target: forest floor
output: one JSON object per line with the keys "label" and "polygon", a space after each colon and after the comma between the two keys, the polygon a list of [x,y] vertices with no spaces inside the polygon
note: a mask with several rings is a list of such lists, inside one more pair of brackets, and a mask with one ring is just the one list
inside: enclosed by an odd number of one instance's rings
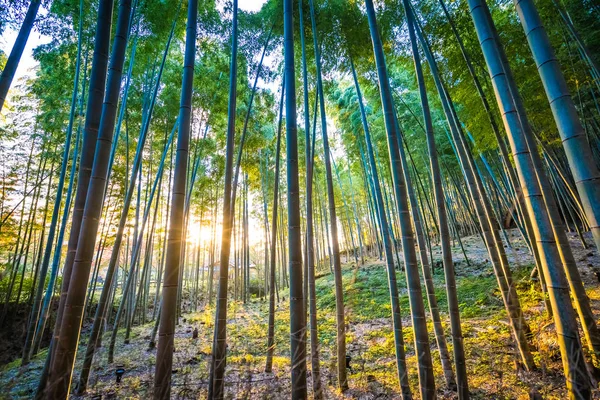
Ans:
{"label": "forest floor", "polygon": [[[531,391],[536,391],[546,399],[565,399],[566,395],[559,350],[555,339],[554,324],[547,314],[536,282],[530,278],[532,259],[524,243],[514,230],[509,235],[512,247],[506,247],[524,312],[532,331],[535,362],[539,368],[532,372],[522,371],[517,365],[507,319],[485,247],[479,237],[470,237],[462,239],[471,264],[465,262],[459,247],[453,247],[470,388],[473,399],[529,399]],[[352,357],[348,391],[342,394],[336,389],[335,346],[335,305],[333,277],[330,273],[317,279],[318,317],[322,379],[327,399],[400,399],[396,369],[387,277],[384,261],[370,259],[358,269],[357,279],[353,283],[354,263],[344,263],[343,273],[347,328],[347,352]],[[228,354],[226,374],[226,399],[287,399],[290,391],[289,340],[289,305],[287,291],[281,291],[276,313],[276,348],[272,373],[264,373],[267,336],[268,303],[254,298],[249,303],[230,302],[228,320]],[[153,323],[133,328],[130,344],[124,344],[121,336],[117,343],[114,365],[107,365],[107,347],[102,347],[97,354],[85,399],[143,399],[151,397],[156,350],[147,350]],[[205,307],[203,311],[185,314],[176,329],[172,392],[173,399],[206,398],[213,327],[214,307]],[[45,350],[23,369],[19,369],[20,359],[0,368],[0,398],[31,398],[46,355]],[[584,249],[575,236],[571,235],[571,243],[595,313],[600,315],[600,285],[597,273],[600,269],[600,258],[595,249]],[[411,388],[418,399],[418,381],[416,359],[404,273],[399,273],[403,330]],[[456,394],[446,389],[432,327],[429,323],[430,338],[438,398],[453,399]],[[443,272],[438,266],[434,271],[437,296],[450,348],[451,344]],[[77,380],[87,338],[83,333],[73,380]],[[121,385],[115,384],[115,365],[122,365],[126,370]],[[434,263],[442,256],[439,248],[433,247]],[[198,327],[199,335],[197,339],[192,338],[193,329]],[[311,394],[311,378],[309,361],[308,385]],[[108,344],[109,338],[106,334],[102,343]],[[593,398],[600,399],[597,389]]]}

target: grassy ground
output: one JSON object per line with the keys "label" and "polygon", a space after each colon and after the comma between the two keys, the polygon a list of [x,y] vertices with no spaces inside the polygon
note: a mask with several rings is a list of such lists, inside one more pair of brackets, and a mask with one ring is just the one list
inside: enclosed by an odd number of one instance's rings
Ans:
{"label": "grassy ground", "polygon": [[[532,343],[538,371],[530,372],[520,370],[515,362],[515,351],[503,305],[485,248],[478,237],[466,238],[465,244],[471,265],[465,262],[458,247],[454,249],[457,274],[457,281],[471,393],[475,399],[527,399],[533,389],[547,399],[564,399],[565,394],[559,350],[555,340],[554,325],[547,315],[536,282],[530,279],[531,259],[519,238],[513,234],[511,238],[512,248],[507,248],[522,306],[533,333]],[[349,376],[350,390],[342,395],[336,390],[335,327],[335,305],[333,277],[327,273],[316,281],[317,290],[322,377],[327,398],[388,399],[400,398],[396,369],[387,277],[384,262],[370,258],[358,271],[357,278],[353,283],[354,265],[345,263],[343,272],[347,330],[347,349],[352,358],[352,371]],[[229,308],[226,397],[238,399],[284,399],[289,397],[289,313],[287,293],[282,290],[276,313],[276,346],[273,373],[264,374],[268,304],[255,298],[247,304],[231,302]],[[153,324],[133,328],[131,343],[126,345],[119,337],[114,365],[107,365],[105,347],[97,353],[86,398],[102,395],[104,399],[142,399],[151,397],[156,350],[148,350],[148,340]],[[206,307],[202,312],[186,314],[177,328],[174,357],[172,398],[183,399],[206,398],[213,326],[214,308]],[[42,353],[25,369],[18,369],[20,359],[0,369],[0,398],[31,398],[46,354]],[[411,323],[404,274],[400,272],[397,277],[400,287],[403,328],[411,388],[418,396],[418,380]],[[583,249],[577,241],[572,244],[595,311],[600,311],[600,291],[594,269],[599,265],[597,252]],[[443,271],[436,268],[434,275],[437,296],[448,341],[451,347]],[[439,398],[454,398],[454,393],[445,389],[439,357],[431,324],[429,330]],[[114,369],[116,365],[122,365],[126,371],[121,385],[115,385]],[[74,382],[77,377],[85,344],[84,336],[75,369]],[[192,339],[193,328],[199,328],[199,338]],[[434,260],[440,257],[439,249],[434,249]]]}

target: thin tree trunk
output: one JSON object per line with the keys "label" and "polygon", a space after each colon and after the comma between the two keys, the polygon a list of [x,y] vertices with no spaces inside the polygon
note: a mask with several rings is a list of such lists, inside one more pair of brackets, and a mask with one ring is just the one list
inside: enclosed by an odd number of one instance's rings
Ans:
{"label": "thin tree trunk", "polygon": [[[306,176],[306,191],[305,195],[306,207],[306,238],[305,242],[306,250],[304,278],[308,281],[304,283],[305,309],[307,302],[306,296],[308,295],[310,314],[310,332],[313,396],[315,400],[320,400],[324,397],[321,379],[316,298],[315,275],[315,260],[313,214],[313,198],[312,194],[314,166],[314,152],[316,136],[316,123],[313,124],[312,141],[311,139],[308,80],[306,53],[304,19],[303,14],[303,1],[299,0],[299,20],[302,61],[304,113]],[[317,107],[315,102],[314,118],[316,122]],[[318,101],[318,95],[314,101]]]}
{"label": "thin tree trunk", "polygon": [[[49,398],[61,398],[54,395],[60,393],[65,397],[69,390],[70,377],[67,373],[72,367],[67,358],[62,355],[56,357],[62,329],[65,328],[65,337],[69,336],[69,330],[76,330],[79,334],[79,326],[64,326],[62,322],[77,248],[87,194],[91,176],[103,100],[105,91],[112,16],[113,0],[103,0],[99,3],[90,86],[87,107],[81,158],[79,165],[79,173],[67,253],[63,274],[61,293],[53,337],[54,344],[48,354],[50,358],[50,366],[48,375],[43,377],[37,390],[40,395],[46,390],[47,382],[51,382],[48,392]],[[75,336],[74,332],[71,336]]]}
{"label": "thin tree trunk", "polygon": [[530,215],[534,216],[533,223],[539,250],[542,257],[542,264],[548,283],[550,299],[554,309],[554,319],[560,344],[568,390],[571,398],[590,398],[590,389],[574,314],[569,295],[569,291],[561,262],[558,245],[555,241],[548,199],[553,194],[545,192],[547,181],[543,171],[536,167],[532,158],[539,157],[535,143],[527,139],[526,117],[522,112],[512,78],[503,58],[487,5],[477,0],[469,1],[471,13],[493,83],[498,103],[504,117],[505,126],[510,138],[518,172],[524,189]]}
{"label": "thin tree trunk", "polygon": [[35,20],[42,0],[32,0],[30,4],[24,20],[22,24],[13,47],[0,76],[0,110],[1,112],[5,102],[11,85],[27,42]]}
{"label": "thin tree trunk", "polygon": [[[130,179],[125,189],[126,193],[124,204],[113,248],[113,254],[107,270],[107,279],[112,279],[112,274],[116,265],[124,231],[133,195],[135,191],[137,179],[141,166],[143,151],[153,113],[155,103],[160,85],[162,75],[173,36],[178,16],[179,10],[178,9],[172,25],[168,40],[167,41],[151,98],[139,136]],[[119,323],[127,301],[133,279],[135,265],[140,252],[141,244],[141,238],[134,234],[132,240],[134,244],[129,271],[129,275],[123,274],[124,286],[121,301],[116,315],[108,353],[108,362],[112,363],[117,332]],[[178,125],[179,118],[174,125],[173,132]],[[108,271],[113,271],[109,277]]]}
{"label": "thin tree trunk", "polygon": [[168,243],[166,251],[166,260],[163,284],[160,321],[156,371],[154,381],[154,399],[170,399],[175,323],[177,314],[176,308],[182,241],[186,239],[183,236],[184,213],[186,192],[186,178],[188,159],[191,124],[191,113],[197,24],[198,0],[189,0],[188,5],[188,11],[181,97],[177,146],[174,176],[173,180],[172,203]]}
{"label": "thin tree trunk", "polygon": [[56,356],[52,365],[53,379],[58,382],[49,394],[57,398],[67,397],[69,392],[73,366],[78,344],[85,303],[86,289],[90,271],[104,198],[108,171],[108,161],[110,153],[116,117],[117,105],[120,92],[121,79],[129,28],[131,9],[131,0],[122,0],[120,5],[115,40],[112,51],[106,94],[102,111],[102,115],[98,130],[98,141],[83,215],[79,240],[73,266],[73,270],[65,304],[65,309],[61,323],[61,333],[56,344]]}
{"label": "thin tree trunk", "polygon": [[517,11],[540,75],[563,145],[585,211],[597,248],[600,248],[600,187],[597,183],[600,179],[600,171],[595,163],[587,137],[570,94],[563,74],[535,5],[532,0],[513,0]]}
{"label": "thin tree trunk", "polygon": [[296,102],[296,85],[295,78],[294,49],[293,0],[283,0],[284,49],[284,60],[286,112],[286,155],[288,192],[287,201],[288,219],[288,234],[290,289],[289,295],[290,309],[290,339],[292,400],[307,399],[306,376],[306,323],[305,302],[303,296],[302,243],[302,229],[300,217],[300,206],[298,168],[298,150]]}
{"label": "thin tree trunk", "polygon": [[212,357],[210,371],[208,394],[209,400],[221,400],[224,395],[224,377],[226,362],[226,338],[228,283],[229,262],[231,246],[232,223],[233,219],[231,204],[235,126],[236,99],[237,93],[237,68],[238,34],[238,0],[233,0],[233,14],[231,40],[230,80],[228,112],[228,121],[226,147],[225,174],[223,205],[223,212],[222,235],[220,255],[219,283],[216,310]]}
{"label": "thin tree trunk", "polygon": [[317,35],[315,15],[313,1],[309,0],[317,74],[317,89],[319,97],[319,101],[321,122],[321,131],[323,140],[324,152],[324,160],[326,172],[326,181],[331,233],[331,249],[333,260],[333,268],[335,284],[336,310],[337,338],[336,344],[338,383],[338,387],[342,392],[348,389],[346,365],[345,358],[346,360],[346,327],[343,294],[343,287],[341,265],[340,252],[338,240],[338,227],[335,202],[329,143],[327,131],[327,127],[321,71],[321,63]]}
{"label": "thin tree trunk", "polygon": [[[454,306],[458,305],[449,230],[440,168],[437,153],[437,148],[434,135],[433,126],[417,42],[414,17],[412,8],[408,0],[403,1],[409,33],[423,112],[432,179],[432,183],[437,212],[438,226],[440,230],[440,237],[444,270],[447,283],[448,303]],[[459,399],[469,399],[468,385],[460,324],[460,319],[455,322],[458,329],[457,335],[453,335],[455,350],[459,350],[455,355],[457,365],[459,395]],[[441,327],[441,323],[436,324],[434,317],[434,330],[437,324],[436,336],[440,350],[442,366],[448,387],[453,388],[457,386],[451,366],[443,332],[437,332]],[[432,302],[437,305],[433,288],[433,284],[430,279],[430,285],[426,284],[428,295],[430,299],[430,308]],[[451,317],[460,318],[458,313],[450,313]],[[424,275],[426,279],[430,268],[424,269]],[[438,314],[437,306],[432,311],[432,315]],[[419,219],[418,212],[413,218],[415,220]]]}
{"label": "thin tree trunk", "polygon": [[[77,389],[77,393],[81,394],[85,392],[92,362],[100,332],[105,322],[105,318],[106,310],[111,292],[113,277],[117,267],[122,238],[127,218],[127,212],[129,208],[128,200],[132,194],[134,185],[129,185],[130,189],[126,195],[125,203],[118,227],[109,265],[106,272],[104,286],[99,299],[93,324],[81,372]],[[177,126],[176,122],[166,143],[156,176],[148,200],[148,206],[145,211],[142,222],[142,231],[144,228],[150,212],[150,206],[153,200],[155,192],[162,179],[166,155],[172,142],[175,130]],[[140,252],[142,236],[140,233],[139,237],[135,237],[136,242],[131,261],[132,265],[136,265]],[[113,330],[113,336],[118,329],[118,323],[120,319],[120,314],[119,312]],[[130,290],[127,286],[122,294],[122,298],[126,299]],[[113,341],[111,336],[111,349]]]}
{"label": "thin tree trunk", "polygon": [[270,282],[271,290],[269,296],[268,333],[268,338],[265,372],[270,373],[272,369],[273,356],[275,344],[274,340],[275,320],[275,289],[276,251],[278,220],[280,165],[281,140],[283,104],[285,89],[285,74],[284,76],[282,86],[277,133],[277,140],[275,158],[275,171],[274,190],[272,210],[271,246],[270,253]]}
{"label": "thin tree trunk", "polygon": [[468,150],[466,140],[461,132],[459,123],[451,100],[440,79],[435,61],[427,52],[432,70],[436,69],[433,75],[450,128],[467,185],[471,194],[477,215],[481,225],[482,235],[490,256],[492,264],[509,318],[510,323],[519,351],[520,357],[526,369],[530,370],[535,367],[526,337],[528,328],[521,310],[516,290],[513,284],[510,270],[504,249],[499,235],[496,221],[490,206],[488,198],[480,178],[474,171],[476,169],[474,161]]}
{"label": "thin tree trunk", "polygon": [[422,399],[435,399],[435,384],[425,314],[424,305],[418,270],[418,263],[414,243],[414,237],[410,218],[406,183],[401,171],[400,155],[398,146],[397,129],[394,119],[394,109],[392,95],[387,73],[381,41],[377,29],[374,6],[372,0],[365,0],[367,13],[378,73],[382,104],[387,135],[394,189],[401,226],[402,244],[412,318],[415,342],[415,348],[418,356],[419,376]]}
{"label": "thin tree trunk", "polygon": [[[40,283],[37,289],[32,310],[32,315],[44,317],[40,310],[42,306],[42,296],[54,240],[60,207],[62,200],[62,196],[67,169],[72,136],[74,120],[76,113],[81,57],[82,45],[82,41],[83,3],[80,1],[78,40],[76,66],[69,118],[66,134],[61,169],[49,231],[40,274]],[[30,349],[34,348],[36,328],[39,328],[39,319],[30,323],[27,333],[23,354],[22,365],[26,365],[29,361],[31,354]],[[53,291],[53,284],[46,289],[51,292]],[[32,0],[32,6],[36,1],[39,7],[40,0]],[[66,205],[64,213],[68,215],[68,205]],[[73,159],[73,165],[76,161],[76,155]],[[62,239],[62,235],[59,235],[59,239]],[[52,277],[50,282],[53,283]]]}
{"label": "thin tree trunk", "polygon": [[401,312],[399,304],[399,298],[398,287],[396,279],[396,271],[394,263],[394,255],[387,218],[384,209],[384,204],[376,164],[370,132],[366,118],[366,114],[358,81],[352,60],[351,65],[353,76],[361,117],[372,175],[374,193],[377,204],[378,214],[384,245],[386,260],[392,317],[394,332],[396,361],[397,363],[397,372],[403,400],[410,399],[412,396],[408,380],[408,375],[405,357],[404,342],[402,327]]}

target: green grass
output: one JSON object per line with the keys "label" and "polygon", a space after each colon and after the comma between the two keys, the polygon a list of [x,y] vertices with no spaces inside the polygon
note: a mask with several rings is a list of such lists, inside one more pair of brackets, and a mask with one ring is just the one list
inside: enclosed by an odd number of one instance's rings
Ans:
{"label": "green grass", "polygon": [[[497,283],[490,264],[486,262],[470,266],[458,265],[456,279],[469,377],[474,398],[518,398],[530,389],[514,372],[514,353],[510,331]],[[344,265],[342,271],[347,330],[346,335],[347,351],[352,357],[355,370],[350,376],[352,398],[360,398],[362,394],[375,392],[392,398],[398,394],[398,387],[387,270],[383,262],[376,260],[358,269],[355,281],[353,265]],[[262,383],[267,344],[268,302],[254,298],[246,304],[234,301],[228,303],[227,341],[228,345],[227,380],[236,383],[229,387],[230,393],[244,393],[255,398],[285,398],[289,390],[289,292],[280,290],[280,302],[276,304],[274,378]],[[106,364],[106,349],[102,347],[96,357],[92,393],[112,394],[124,398],[144,396],[151,392],[155,351],[147,351],[147,339],[154,324],[133,327],[131,345],[123,345],[122,331],[118,339],[115,363],[124,365],[129,372],[121,388],[114,387],[110,366]],[[214,307],[208,306],[198,312],[187,314],[178,326],[175,340],[174,369],[178,372],[172,376],[178,391],[188,383],[207,381],[214,325]],[[336,321],[334,277],[329,272],[316,280],[320,357],[328,398],[338,398],[335,386],[336,354]],[[549,326],[537,286],[527,277],[532,266],[524,265],[513,270],[513,277],[525,315],[532,327]],[[28,368],[19,373],[20,359],[0,369],[0,386],[5,385],[11,396],[27,397],[35,387],[44,358],[43,354],[34,359]],[[417,361],[404,271],[396,271],[402,317],[404,345],[411,389],[418,393]],[[537,364],[549,366],[548,370],[561,370],[552,330],[537,330],[536,348],[544,350],[534,352]],[[441,269],[435,269],[433,278],[442,321],[451,352],[444,273]],[[444,381],[431,321],[428,317],[428,328],[437,387],[443,390]],[[206,397],[206,386],[191,385],[194,396]],[[192,341],[190,332],[196,326],[200,337]],[[79,370],[84,349],[80,349],[75,368]],[[244,382],[251,376],[258,382],[249,387]],[[529,379],[547,383],[543,379],[532,375]],[[428,303],[423,288],[423,297],[428,316]],[[438,392],[439,398],[449,398]]]}
{"label": "green grass", "polygon": [[[344,300],[346,308],[351,310],[352,321],[363,322],[378,318],[388,318],[391,314],[388,279],[386,267],[383,263],[374,263],[360,268],[355,283],[351,282],[354,272],[351,266],[343,269]],[[499,312],[503,312],[503,305],[495,276],[490,271],[486,274],[476,274],[457,277],[457,288],[460,311],[463,318],[473,318],[489,316]],[[317,280],[316,285],[317,305],[319,310],[330,312],[335,311],[335,292],[333,275],[329,274]],[[447,297],[443,272],[436,270],[433,276],[436,296],[440,310],[443,314],[447,309]],[[398,288],[400,297],[400,306],[404,314],[408,315],[410,306],[406,289],[405,273],[396,270]],[[519,281],[526,276],[529,270],[528,266],[514,271],[515,281]],[[423,298],[426,306],[428,305],[425,291],[423,287]]]}

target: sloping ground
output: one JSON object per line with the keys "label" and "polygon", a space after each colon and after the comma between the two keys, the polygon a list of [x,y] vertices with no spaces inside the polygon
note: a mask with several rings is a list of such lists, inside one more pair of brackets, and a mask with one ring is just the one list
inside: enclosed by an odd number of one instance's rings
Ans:
{"label": "sloping ground", "polygon": [[[533,262],[523,242],[514,231],[510,236],[512,246],[507,249],[523,308],[533,333],[534,358],[539,369],[531,373],[518,369],[507,320],[484,245],[478,237],[465,238],[464,243],[471,265],[465,262],[458,246],[454,248],[459,296],[471,393],[475,399],[527,399],[534,390],[547,399],[566,399],[559,349],[554,338],[554,325],[546,313],[537,283],[529,278]],[[353,282],[354,266],[349,264],[344,266],[344,276],[348,353],[352,358],[349,378],[350,390],[342,395],[336,390],[335,347],[335,302],[332,276],[328,274],[317,280],[322,380],[326,391],[326,398],[387,399],[400,398],[397,378],[386,271],[382,261],[372,259],[358,270],[357,279]],[[276,316],[276,346],[273,373],[264,374],[267,334],[267,303],[256,299],[245,305],[231,302],[229,310],[226,398],[245,399],[287,399],[290,393],[289,344],[289,314],[287,292],[281,291]],[[152,323],[133,329],[131,344],[126,345],[120,340],[117,345],[115,363],[107,366],[104,346],[97,354],[86,398],[121,399],[146,399],[151,397],[156,350],[147,350]],[[181,399],[206,398],[213,327],[214,308],[207,307],[203,312],[186,315],[177,328],[174,359],[172,398]],[[1,398],[31,398],[46,354],[41,354],[25,370],[18,370],[19,359],[0,370]],[[600,312],[600,287],[595,271],[600,265],[600,259],[595,250],[585,250],[573,236],[572,245],[595,312]],[[418,395],[416,362],[404,273],[399,273],[403,327],[412,392]],[[443,376],[431,324],[429,328],[439,398],[450,399],[456,396],[444,388]],[[434,274],[438,299],[450,345],[443,271],[436,267]],[[114,369],[121,364],[126,371],[121,385],[115,384]],[[78,355],[74,382],[77,377],[85,344],[84,339]],[[434,248],[434,262],[440,257],[439,250]],[[192,338],[195,327],[200,332],[197,339]],[[593,398],[600,398],[596,390]]]}
{"label": "sloping ground", "polygon": [[[12,362],[16,359],[21,357],[23,352],[23,346],[27,333],[27,320],[31,308],[30,304],[22,302],[18,304],[9,302],[8,309],[4,323],[0,327],[0,365],[4,365]],[[52,332],[50,330],[46,330],[41,342],[42,347],[48,346],[50,341]],[[53,309],[52,319],[47,322],[53,326],[54,322],[54,313],[57,308],[57,302],[52,303]]]}

